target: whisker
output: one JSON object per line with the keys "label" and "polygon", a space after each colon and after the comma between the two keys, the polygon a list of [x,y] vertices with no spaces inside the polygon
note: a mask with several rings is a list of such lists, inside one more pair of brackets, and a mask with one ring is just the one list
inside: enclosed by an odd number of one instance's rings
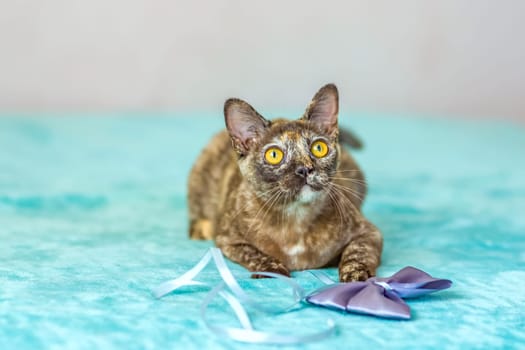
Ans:
{"label": "whisker", "polygon": [[361,197],[360,194],[353,190],[349,188],[332,183],[333,187],[334,190],[338,190],[337,191],[340,195],[348,200],[351,204],[353,208],[357,210],[357,209],[353,203],[345,196],[344,197],[344,193],[347,193],[353,196],[361,201],[363,201],[362,195]]}
{"label": "whisker", "polygon": [[253,227],[257,222],[257,220],[262,210],[271,202],[280,195],[281,191],[280,190],[275,193],[267,200],[261,206],[254,217],[253,220],[248,228],[246,233],[250,233]]}
{"label": "whisker", "polygon": [[333,202],[339,215],[340,221],[340,229],[344,228],[343,227],[343,214],[342,209],[340,205],[337,200],[337,197],[332,192],[331,188],[328,188],[328,192],[327,192],[330,198]]}
{"label": "whisker", "polygon": [[[234,214],[234,216],[230,218],[230,221],[232,221],[242,212],[249,206],[253,204],[249,202],[246,204]],[[274,191],[278,191],[279,189],[279,188],[276,184],[276,186],[262,193],[261,196],[265,196],[269,194]],[[273,196],[273,193],[272,194]]]}
{"label": "whisker", "polygon": [[284,192],[283,191],[279,191],[278,194],[267,208],[259,222],[261,226],[264,222],[264,220],[272,207],[278,202],[281,196]]}
{"label": "whisker", "polygon": [[333,191],[339,196],[337,197],[341,199],[340,204],[341,204],[350,212],[359,212],[359,210],[354,204],[340,189],[333,187],[332,186]]}
{"label": "whisker", "polygon": [[361,170],[359,169],[339,169],[335,170],[335,172],[361,172]]}
{"label": "whisker", "polygon": [[[284,208],[282,208],[281,213],[281,226],[285,227],[284,226],[284,222],[287,217],[285,214],[286,209]],[[289,203],[288,202],[291,196],[290,192],[286,193],[285,199],[284,201],[285,205]]]}
{"label": "whisker", "polygon": [[367,181],[365,180],[351,178],[343,177],[330,177],[330,179],[335,180],[342,180],[354,182],[356,183],[367,184]]}
{"label": "whisker", "polygon": [[347,193],[351,194],[355,197],[362,201],[364,200],[363,196],[357,191],[351,188],[334,183],[332,183],[333,186],[347,192]]}

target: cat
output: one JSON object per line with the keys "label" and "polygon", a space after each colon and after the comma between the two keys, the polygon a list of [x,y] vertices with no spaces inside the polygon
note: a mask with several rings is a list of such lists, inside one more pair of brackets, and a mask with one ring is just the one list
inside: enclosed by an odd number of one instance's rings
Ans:
{"label": "cat", "polygon": [[[338,265],[340,282],[361,281],[373,277],[380,262],[383,241],[380,231],[362,215],[360,208],[367,190],[364,175],[347,150],[340,146],[340,141],[358,146],[359,142],[344,130],[340,140],[338,124],[339,96],[335,85],[328,83],[317,92],[300,119],[291,121],[281,119],[267,120],[245,101],[233,98],[226,101],[224,107],[226,129],[214,137],[198,158],[191,171],[189,179],[189,193],[190,239],[213,239],[225,256],[252,271],[271,272],[289,276],[291,271]],[[263,277],[254,273],[253,278]]]}

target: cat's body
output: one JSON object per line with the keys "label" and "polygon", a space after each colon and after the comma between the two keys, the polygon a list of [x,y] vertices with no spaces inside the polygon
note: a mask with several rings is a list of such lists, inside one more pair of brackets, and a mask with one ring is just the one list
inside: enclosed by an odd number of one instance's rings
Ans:
{"label": "cat's body", "polygon": [[360,209],[366,190],[363,174],[349,153],[339,145],[337,123],[337,91],[334,85],[326,85],[314,98],[302,119],[294,121],[278,120],[270,122],[261,117],[253,108],[241,100],[231,99],[225,103],[225,116],[228,130],[216,135],[201,154],[191,172],[189,183],[190,236],[197,239],[213,239],[226,256],[253,271],[266,271],[289,275],[289,271],[316,268],[339,263],[341,281],[362,280],[374,275],[380,260],[382,237],[378,230],[362,216]]}

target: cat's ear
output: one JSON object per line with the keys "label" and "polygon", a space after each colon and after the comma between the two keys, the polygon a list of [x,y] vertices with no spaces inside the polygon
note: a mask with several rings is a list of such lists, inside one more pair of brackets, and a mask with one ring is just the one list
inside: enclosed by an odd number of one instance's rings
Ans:
{"label": "cat's ear", "polygon": [[266,131],[270,124],[270,122],[264,118],[250,105],[244,101],[239,99],[231,98],[226,101],[224,107],[224,113],[226,126],[231,138],[234,147],[237,152],[242,155],[246,153],[250,148]]}
{"label": "cat's ear", "polygon": [[311,123],[314,124],[322,130],[331,136],[337,136],[338,128],[337,122],[339,106],[339,97],[337,87],[333,84],[327,84],[320,89],[315,95],[309,104],[302,119],[307,120]]}

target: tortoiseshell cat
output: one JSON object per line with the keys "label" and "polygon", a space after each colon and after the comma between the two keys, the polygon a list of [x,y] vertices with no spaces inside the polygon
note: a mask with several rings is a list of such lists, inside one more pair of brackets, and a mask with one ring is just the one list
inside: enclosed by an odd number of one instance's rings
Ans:
{"label": "tortoiseshell cat", "polygon": [[382,237],[378,229],[363,216],[360,209],[366,190],[363,174],[349,153],[339,145],[338,112],[338,92],[335,85],[329,84],[319,90],[299,120],[289,121],[281,119],[270,121],[264,118],[247,103],[238,99],[227,99],[224,108],[226,130],[215,136],[199,157],[190,174],[189,186],[190,237],[194,239],[215,239],[216,244],[228,258],[253,271],[274,272],[289,276],[290,271],[323,267],[338,264],[340,281],[345,282],[366,279],[374,275],[379,264],[382,247]]}

